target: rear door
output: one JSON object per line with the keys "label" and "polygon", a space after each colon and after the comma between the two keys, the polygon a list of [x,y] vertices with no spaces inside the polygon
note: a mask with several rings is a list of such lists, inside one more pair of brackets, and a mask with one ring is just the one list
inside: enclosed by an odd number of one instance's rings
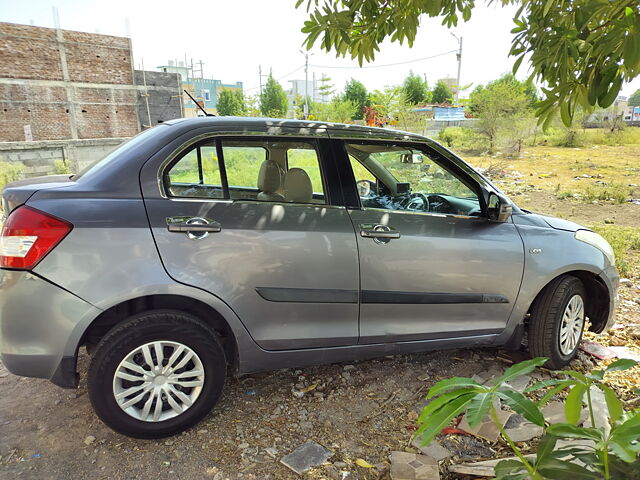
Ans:
{"label": "rear door", "polygon": [[[349,215],[341,203],[341,193],[333,188],[335,172],[327,138],[305,138],[266,136],[211,136],[198,139],[183,139],[179,145],[161,151],[145,165],[141,173],[144,198],[154,238],[166,270],[176,281],[203,289],[219,297],[234,310],[257,343],[264,349],[277,350],[347,345],[358,343],[358,262],[356,241]],[[298,192],[293,200],[284,188],[287,172],[295,167]],[[314,192],[305,199],[299,178],[307,176]],[[269,178],[259,179],[264,162]]]}
{"label": "rear door", "polygon": [[392,142],[345,141],[345,148],[357,186],[359,206],[350,210],[359,248],[361,279],[360,343],[369,343],[473,337],[486,338],[499,333],[504,329],[518,294],[523,272],[524,258],[522,242],[512,222],[498,223],[489,221],[484,214],[482,190],[476,181],[441,154],[426,146]]}

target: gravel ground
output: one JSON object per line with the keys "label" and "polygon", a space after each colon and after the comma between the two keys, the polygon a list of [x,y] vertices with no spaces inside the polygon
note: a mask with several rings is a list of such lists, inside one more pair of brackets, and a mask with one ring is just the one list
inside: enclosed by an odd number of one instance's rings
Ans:
{"label": "gravel ground", "polygon": [[[189,431],[169,439],[143,441],[127,438],[112,431],[102,424],[92,412],[84,380],[77,390],[62,390],[45,380],[14,377],[0,363],[0,478],[74,479],[90,477],[101,479],[167,478],[198,479],[278,479],[301,478],[278,461],[306,441],[315,441],[332,451],[331,463],[306,474],[305,478],[352,479],[389,478],[389,453],[394,450],[417,451],[409,445],[427,388],[440,379],[452,376],[471,376],[497,365],[504,367],[525,358],[523,353],[509,353],[496,349],[469,349],[391,357],[352,364],[338,364],[257,374],[228,382],[221,402],[204,421]],[[621,323],[631,325],[599,338],[612,345],[620,334],[638,344],[636,324],[640,324],[640,306],[634,301],[640,294],[640,283],[622,289],[623,301]],[[440,439],[460,459],[484,459],[505,452],[500,442],[493,445],[470,436],[454,436]],[[585,370],[594,366],[595,360],[581,352],[572,367]],[[84,353],[80,360],[80,372],[86,371],[90,358]],[[355,463],[360,458],[374,467],[359,467]],[[637,385],[637,369],[630,385]],[[308,390],[302,396],[293,392]],[[628,390],[620,395],[628,398]]]}

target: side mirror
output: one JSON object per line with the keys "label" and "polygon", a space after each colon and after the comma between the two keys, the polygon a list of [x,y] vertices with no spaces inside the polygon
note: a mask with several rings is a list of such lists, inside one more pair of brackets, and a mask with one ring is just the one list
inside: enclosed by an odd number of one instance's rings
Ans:
{"label": "side mirror", "polygon": [[502,223],[508,220],[512,213],[512,207],[507,199],[493,192],[489,194],[487,210],[489,220]]}
{"label": "side mirror", "polygon": [[400,159],[401,163],[418,164],[424,163],[423,162],[423,157],[421,154],[413,153],[405,153],[401,154]]}
{"label": "side mirror", "polygon": [[368,180],[359,180],[356,184],[359,196],[362,197],[368,197],[371,193],[372,188],[371,187],[371,182]]}

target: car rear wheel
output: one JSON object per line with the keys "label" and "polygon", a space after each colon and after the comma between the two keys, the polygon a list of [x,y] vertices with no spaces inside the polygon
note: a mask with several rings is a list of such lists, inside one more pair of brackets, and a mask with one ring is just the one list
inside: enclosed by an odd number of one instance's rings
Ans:
{"label": "car rear wheel", "polygon": [[583,333],[585,322],[585,301],[586,297],[584,285],[578,278],[569,275],[565,275],[556,279],[544,289],[534,302],[531,311],[529,331],[529,351],[533,357],[543,356],[549,359],[546,364],[547,367],[557,369],[566,366],[576,355]]}
{"label": "car rear wheel", "polygon": [[176,311],[159,310],[136,315],[113,328],[98,344],[90,366],[88,378],[89,395],[94,409],[102,421],[115,430],[126,435],[139,438],[158,438],[179,433],[201,420],[216,404],[222,392],[226,375],[226,363],[223,349],[212,330],[193,316]]}

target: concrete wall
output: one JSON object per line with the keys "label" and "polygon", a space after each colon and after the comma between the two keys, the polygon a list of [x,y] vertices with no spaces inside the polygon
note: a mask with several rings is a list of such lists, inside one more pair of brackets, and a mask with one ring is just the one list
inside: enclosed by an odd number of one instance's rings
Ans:
{"label": "concrete wall", "polygon": [[134,80],[137,87],[137,110],[142,129],[148,128],[168,120],[176,118],[181,118],[183,115],[181,76],[176,73],[171,73],[135,70],[135,75]]}
{"label": "concrete wall", "polygon": [[23,173],[23,177],[30,177],[54,174],[56,161],[63,162],[73,172],[78,172],[88,165],[104,157],[127,139],[120,138],[100,139],[49,141],[17,142],[0,142],[0,161],[9,163],[20,162],[26,167]]}

